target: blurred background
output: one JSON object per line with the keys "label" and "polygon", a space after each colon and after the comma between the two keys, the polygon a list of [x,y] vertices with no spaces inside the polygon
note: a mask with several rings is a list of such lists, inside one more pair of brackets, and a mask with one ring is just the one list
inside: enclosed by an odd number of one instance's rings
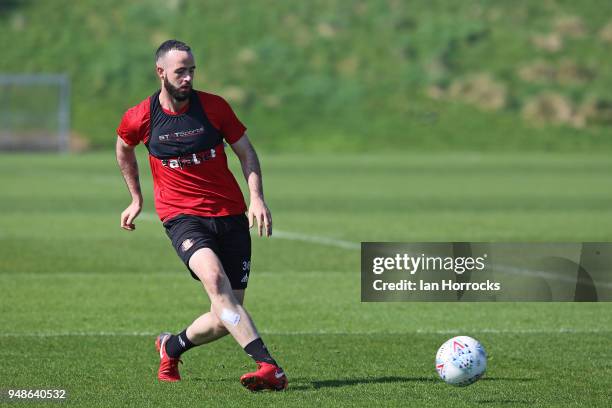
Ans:
{"label": "blurred background", "polygon": [[[253,238],[252,274],[249,283],[248,308],[277,357],[289,372],[294,391],[277,396],[283,406],[374,406],[477,406],[610,406],[612,303],[403,303],[360,303],[360,242],[557,242],[612,241],[612,65],[612,1],[535,0],[531,1],[383,0],[240,1],[230,0],[0,0],[0,361],[0,387],[66,387],[75,406],[177,406],[227,405],[229,400],[253,404],[236,382],[247,362],[229,338],[194,351],[185,367],[181,397],[154,382],[157,359],[151,341],[160,330],[179,331],[210,306],[199,285],[192,280],[173,250],[153,209],[152,184],[145,146],[137,148],[145,203],[132,234],[119,229],[119,215],[131,200],[114,158],[115,131],[124,112],[160,87],[154,72],[154,52],[162,41],[175,37],[192,45],[197,63],[195,87],[225,97],[245,124],[262,160],[266,198],[275,219],[272,239]],[[437,381],[433,361],[437,347],[453,334],[475,335],[492,355],[487,380],[460,392]],[[526,293],[543,285],[537,274],[520,282]],[[247,193],[237,158],[229,153],[230,167]]]}
{"label": "blurred background", "polygon": [[[207,1],[163,0],[138,1],[2,0],[0,4],[0,73],[3,98],[0,104],[0,136],[4,150],[11,149],[11,140],[31,139],[36,127],[56,129],[69,120],[70,150],[107,149],[114,145],[116,127],[124,111],[151,94],[159,86],[154,74],[153,54],[160,43],[172,37],[186,42],[193,47],[197,65],[196,88],[219,94],[229,100],[259,148],[268,151],[329,151],[338,152],[407,151],[591,151],[612,150],[612,66],[612,3],[604,1],[545,0],[541,1],[411,1],[389,0],[340,1]],[[11,81],[7,74],[55,75],[51,80],[29,77]]]}

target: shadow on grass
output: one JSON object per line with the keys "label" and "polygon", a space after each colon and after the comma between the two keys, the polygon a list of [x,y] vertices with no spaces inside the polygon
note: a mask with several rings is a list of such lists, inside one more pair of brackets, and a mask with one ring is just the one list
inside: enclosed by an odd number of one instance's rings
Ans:
{"label": "shadow on grass", "polygon": [[[386,376],[375,378],[364,378],[332,379],[328,380],[312,381],[302,378],[290,378],[288,391],[314,391],[329,388],[336,388],[359,385],[363,384],[368,385],[398,383],[418,383],[429,384],[442,383],[437,377],[427,377],[423,376],[419,377]],[[236,383],[236,377],[219,378],[199,377],[190,377],[188,381],[232,384]],[[524,382],[535,381],[535,378],[505,377],[486,377],[479,380],[487,382]],[[503,404],[519,403],[531,403],[525,400],[482,400],[477,402],[480,404],[492,404],[496,403]]]}
{"label": "shadow on grass", "polygon": [[411,377],[387,376],[386,377],[372,378],[364,378],[342,379],[327,380],[307,382],[302,382],[302,384],[296,384],[294,385],[290,383],[290,390],[315,390],[323,388],[332,388],[357,385],[362,384],[376,384],[393,383],[416,382],[430,383],[435,381],[435,379],[430,377]]}
{"label": "shadow on grass", "polygon": [[[313,381],[309,383],[305,381],[301,381],[297,380],[298,384],[290,384],[290,390],[315,390],[323,388],[333,388],[358,385],[363,384],[375,384],[398,383],[418,382],[425,383],[435,383],[441,381],[434,377],[411,377],[389,376],[384,377],[372,378],[335,379],[331,380]],[[535,381],[533,378],[492,377],[485,377],[480,381],[519,382]],[[488,401],[482,401],[482,403],[488,403]],[[512,402],[523,402],[521,401],[509,401]]]}

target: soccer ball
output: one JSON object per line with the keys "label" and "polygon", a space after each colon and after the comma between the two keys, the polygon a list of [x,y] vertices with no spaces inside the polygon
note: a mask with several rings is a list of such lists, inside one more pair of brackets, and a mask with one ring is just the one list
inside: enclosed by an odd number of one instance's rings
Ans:
{"label": "soccer ball", "polygon": [[446,341],[438,350],[436,357],[436,369],[441,379],[447,383],[456,386],[467,386],[477,381],[485,373],[487,362],[487,356],[483,347],[476,339],[466,336],[457,336]]}

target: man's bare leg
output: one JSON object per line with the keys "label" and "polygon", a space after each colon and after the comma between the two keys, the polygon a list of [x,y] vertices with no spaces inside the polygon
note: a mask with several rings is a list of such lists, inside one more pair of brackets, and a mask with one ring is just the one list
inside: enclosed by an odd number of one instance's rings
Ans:
{"label": "man's bare leg", "polygon": [[[200,316],[186,329],[176,336],[171,336],[166,346],[166,351],[170,357],[176,358],[193,347],[211,342],[230,333],[238,343],[249,355],[253,356],[253,350],[249,351],[244,348],[254,341],[260,339],[252,320],[242,305],[244,298],[245,290],[233,290],[221,263],[217,256],[211,249],[203,248],[198,250],[190,257],[189,266],[200,280],[211,301],[211,311]],[[255,356],[260,355],[260,351],[265,351],[264,356],[267,361],[274,361],[269,355],[264,345],[261,349],[257,342],[248,347],[250,349],[257,345],[254,350]]]}
{"label": "man's bare leg", "polygon": [[183,352],[195,346],[213,341],[229,333],[245,351],[258,365],[257,370],[243,375],[240,380],[243,386],[253,391],[258,391],[263,389],[282,390],[287,387],[287,378],[283,371],[271,356],[257,331],[251,318],[242,305],[244,298],[244,290],[232,290],[230,282],[217,255],[211,249],[203,248],[196,251],[189,260],[190,269],[196,274],[202,283],[211,301],[211,311],[200,316],[185,330],[176,336],[165,333],[159,336],[168,336],[166,351],[169,357],[168,362],[162,357],[158,378],[164,379],[166,364],[171,375],[171,381],[180,379],[178,372],[178,359]]}
{"label": "man's bare leg", "polygon": [[[200,316],[187,328],[186,332],[187,336],[191,342],[197,345],[201,345],[209,343],[223,337],[229,333],[222,322],[217,317],[212,310]],[[245,290],[241,289],[232,291],[238,303],[242,305],[244,300]]]}
{"label": "man's bare leg", "polygon": [[202,283],[211,301],[211,312],[201,317],[199,324],[192,329],[199,329],[197,334],[202,334],[205,339],[220,334],[217,325],[219,321],[238,343],[243,348],[252,341],[260,337],[251,318],[241,304],[242,299],[237,299],[217,255],[210,248],[203,248],[196,251],[191,257],[189,261],[190,268],[198,277]]}

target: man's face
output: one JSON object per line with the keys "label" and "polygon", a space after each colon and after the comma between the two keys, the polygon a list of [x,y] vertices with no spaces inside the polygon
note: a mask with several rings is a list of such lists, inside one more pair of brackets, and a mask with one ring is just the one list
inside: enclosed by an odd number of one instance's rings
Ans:
{"label": "man's face", "polygon": [[189,98],[192,88],[192,83],[194,74],[195,66],[193,55],[188,51],[171,50],[162,57],[157,63],[157,72],[163,82],[163,86],[174,99],[178,101],[183,101]]}

